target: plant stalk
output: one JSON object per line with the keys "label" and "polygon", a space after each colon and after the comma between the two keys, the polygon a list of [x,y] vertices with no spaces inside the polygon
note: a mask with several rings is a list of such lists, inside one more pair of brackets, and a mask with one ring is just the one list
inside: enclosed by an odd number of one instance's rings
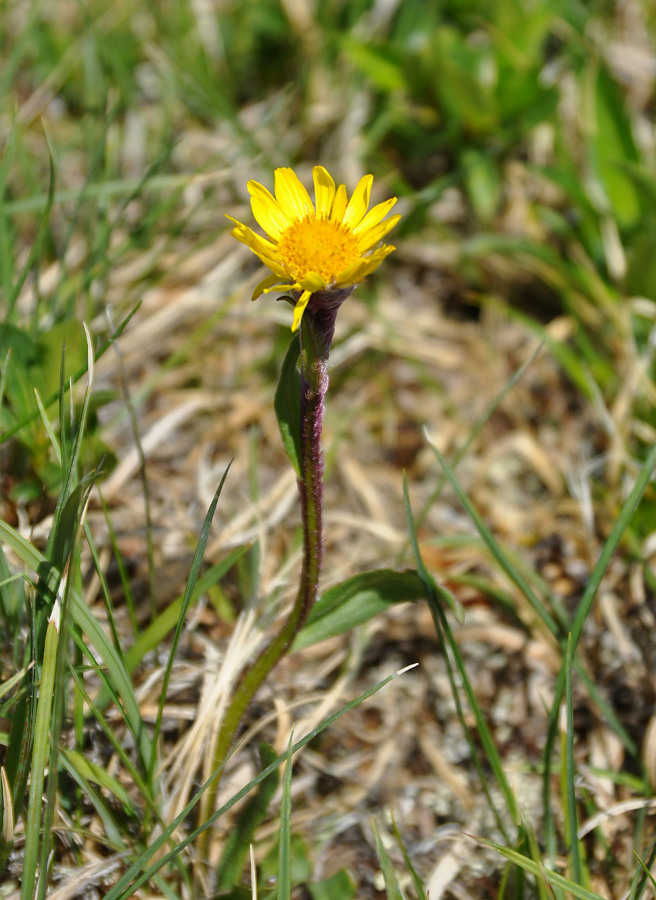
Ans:
{"label": "plant stalk", "polygon": [[[322,514],[324,464],[321,448],[321,440],[325,397],[328,386],[327,364],[333,335],[337,309],[312,309],[310,304],[301,321],[301,390],[300,405],[301,427],[301,473],[297,482],[302,516],[303,540],[303,557],[298,592],[289,616],[275,636],[250,666],[242,673],[224,717],[215,747],[212,767],[215,771],[225,762],[242,719],[251,701],[274,667],[288,651],[307,618],[317,598],[323,550]],[[215,805],[221,775],[220,771],[206,793],[207,801],[203,806],[203,820]]]}

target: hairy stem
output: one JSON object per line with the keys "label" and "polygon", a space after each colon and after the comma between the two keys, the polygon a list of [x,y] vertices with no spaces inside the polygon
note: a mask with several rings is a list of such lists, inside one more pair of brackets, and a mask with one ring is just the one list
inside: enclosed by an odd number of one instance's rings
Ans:
{"label": "hairy stem", "polygon": [[[244,714],[256,693],[274,667],[290,648],[297,634],[305,622],[317,597],[323,549],[322,518],[323,476],[324,467],[321,446],[324,400],[328,385],[327,362],[333,333],[336,310],[313,310],[307,309],[301,324],[301,476],[298,481],[303,531],[303,559],[298,592],[289,616],[275,636],[250,666],[242,673],[224,717],[215,748],[212,769],[216,769],[225,762]],[[207,818],[206,813],[214,807],[219,786],[220,772],[207,792],[203,818]]]}

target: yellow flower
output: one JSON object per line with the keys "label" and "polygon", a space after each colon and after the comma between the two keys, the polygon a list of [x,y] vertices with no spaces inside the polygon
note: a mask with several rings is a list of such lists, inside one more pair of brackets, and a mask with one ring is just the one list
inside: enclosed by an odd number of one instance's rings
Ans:
{"label": "yellow flower", "polygon": [[291,290],[300,292],[294,311],[292,330],[298,329],[304,311],[312,294],[321,291],[351,287],[365,279],[395,247],[379,243],[397,223],[401,215],[384,218],[396,202],[394,197],[368,210],[373,175],[366,175],[361,178],[349,201],[344,184],[337,187],[325,168],[316,165],[313,170],[315,204],[293,170],[289,168],[276,168],[274,179],[275,197],[263,186],[254,180],[248,183],[253,215],[268,237],[262,237],[247,226],[228,216],[234,225],[231,235],[248,246],[273,273],[257,285],[253,293],[253,301],[264,292],[276,290]]}

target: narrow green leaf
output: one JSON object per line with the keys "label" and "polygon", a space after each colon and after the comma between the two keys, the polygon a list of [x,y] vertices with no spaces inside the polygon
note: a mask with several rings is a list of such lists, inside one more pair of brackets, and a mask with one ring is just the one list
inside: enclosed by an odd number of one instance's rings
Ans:
{"label": "narrow green leaf", "polygon": [[[157,819],[158,809],[151,794],[151,790],[135,764],[133,754],[125,749],[115,731],[88,693],[81,676],[78,672],[72,669],[71,676],[81,696],[90,716],[102,730],[109,746],[111,746],[122,768],[129,777],[134,787],[141,795],[152,815]],[[102,669],[98,673],[102,677]]]}
{"label": "narrow green leaf", "polygon": [[461,653],[441,604],[432,587],[429,575],[422,558],[417,538],[407,485],[407,480],[404,475],[404,500],[410,540],[418,571],[424,580],[426,596],[443,652],[453,696],[458,716],[480,777],[481,785],[500,832],[509,839],[505,823],[489,788],[489,775],[484,770],[479,751],[470,731],[460,694],[461,689],[455,676],[454,665],[468,704],[473,714],[484,751],[485,763],[490,766],[501,788],[513,823],[519,825],[520,817],[516,798],[509,783],[497,749],[467,673]]}
{"label": "narrow green leaf", "polygon": [[0,784],[1,788],[0,795],[0,872],[2,872],[12,850],[14,842],[14,829],[15,823],[12,792],[9,783],[5,767],[0,767]]}
{"label": "narrow green leaf", "polygon": [[[25,827],[25,844],[21,890],[21,900],[30,900],[34,895],[37,866],[41,837],[42,798],[48,752],[48,739],[51,723],[51,714],[54,694],[56,665],[61,609],[57,600],[47,626],[41,681],[35,719],[27,817]],[[43,837],[44,842],[52,840],[52,834]]]}
{"label": "narrow green leaf", "polygon": [[639,864],[639,868],[637,868],[633,877],[628,900],[642,900],[648,881],[656,888],[655,880],[651,873],[656,857],[656,840],[650,846],[646,856],[646,861],[635,854]]}
{"label": "narrow green leaf", "polygon": [[406,867],[412,878],[418,900],[426,900],[426,895],[424,889],[422,880],[417,872],[413,863],[409,855],[393,814],[392,817],[392,830],[395,838],[403,857]]}
{"label": "narrow green leaf", "polygon": [[[110,805],[100,793],[93,788],[92,784],[99,784],[116,797],[116,785],[125,793],[118,782],[114,779],[101,767],[93,765],[80,754],[60,747],[60,763],[62,767],[80,787],[84,793],[86,800],[92,804],[103,824],[104,833],[107,839],[118,850],[126,850],[121,826],[117,821]],[[125,810],[133,814],[133,810],[125,804],[119,794],[117,798],[121,800]]]}
{"label": "narrow green leaf", "polygon": [[[572,652],[575,654],[586,621],[598,592],[602,579],[643,496],[656,468],[656,445],[649,454],[601,552],[579,603],[571,630]],[[543,756],[543,798],[545,822],[544,827],[548,846],[554,850],[555,838],[555,830],[550,801],[551,797],[551,758],[557,731],[558,716],[565,689],[565,670],[563,666],[560,671],[554,692]],[[583,667],[578,664],[574,655],[574,664],[578,674],[583,672]],[[636,752],[635,746],[631,740],[632,752]]]}
{"label": "narrow green leaf", "polygon": [[88,782],[97,784],[118,800],[128,815],[135,815],[135,810],[132,801],[128,792],[118,780],[108,772],[106,768],[94,762],[86,756],[77,751],[61,748],[60,753],[67,763],[67,767],[70,772],[74,771]]}
{"label": "narrow green leaf", "polygon": [[192,601],[203,559],[204,553],[215,511],[232,462],[229,462],[224,472],[211,502],[202,527],[183,597],[179,615],[168,656],[161,687],[157,714],[152,742],[152,752],[149,769],[150,778],[154,776],[157,758],[156,753],[168,688],[174,661],[187,613]]}
{"label": "narrow green leaf", "polygon": [[493,557],[500,567],[521,592],[537,614],[554,636],[558,637],[560,633],[558,624],[545,607],[544,603],[538,598],[524,577],[513,564],[498,543],[485,523],[483,519],[467,496],[446,460],[434,443],[428,438],[428,442],[442,469],[456,493],[461,504],[474,524]]}
{"label": "narrow green leaf", "polygon": [[46,233],[54,200],[56,176],[54,158],[46,133],[46,141],[48,148],[49,172],[49,184],[45,204],[39,218],[36,236],[34,238],[26,260],[13,286],[12,292],[9,296],[8,308],[12,310],[21,291],[40,254],[42,242]]}
{"label": "narrow green leaf", "polygon": [[332,587],[322,594],[312,610],[307,623],[298,636],[294,644],[294,649],[301,649],[336,635],[342,634],[367,621],[394,604],[425,599],[425,589],[423,581],[414,570],[399,572],[389,569],[381,569],[362,573]]}
{"label": "narrow green leaf", "polygon": [[[256,830],[266,817],[270,803],[279,783],[279,773],[276,768],[259,786],[257,790],[241,812],[226,842],[217,871],[217,888],[228,888],[235,884],[243,871]],[[266,768],[276,761],[277,755],[270,745],[262,743],[259,748],[262,767]]]}
{"label": "narrow green leaf", "polygon": [[[22,668],[8,679],[0,684],[0,699],[13,690],[13,688],[17,686],[24,677],[26,673],[26,668]],[[1,712],[0,715],[4,715]]]}
{"label": "narrow green leaf", "polygon": [[0,543],[0,615],[4,621],[8,635],[12,635],[18,625],[23,608],[24,594],[21,576],[12,574],[4,551]]}
{"label": "narrow green leaf", "polygon": [[378,855],[385,884],[387,900],[406,900],[399,883],[391,860],[382,840],[379,830],[374,820],[371,820],[371,826],[375,841]]}
{"label": "narrow green leaf", "polygon": [[494,850],[504,857],[552,887],[563,889],[579,900],[604,900],[601,896],[574,883],[563,876],[547,868],[541,862],[537,862],[510,848],[489,840],[477,838],[477,842]]}
{"label": "narrow green leaf", "polygon": [[[125,719],[134,737],[144,767],[148,766],[151,756],[152,746],[148,731],[141,717],[132,684],[121,657],[94,616],[86,605],[82,597],[76,592],[72,592],[71,601],[71,612],[73,621],[90,640],[105,665],[107,674],[122,702]],[[84,652],[88,655],[88,649],[74,633],[74,638]],[[97,660],[91,659],[94,664]]]}
{"label": "narrow green leaf", "polygon": [[564,774],[565,784],[565,819],[566,837],[569,842],[569,851],[571,871],[571,876],[575,883],[580,884],[583,869],[581,855],[581,850],[578,839],[578,819],[575,787],[576,767],[574,755],[574,720],[572,674],[573,658],[573,650],[571,636],[569,634],[565,662],[565,673],[566,726],[564,735],[565,751],[565,770]]}
{"label": "narrow green leaf", "polygon": [[290,344],[282,366],[279,380],[275,394],[274,405],[284,449],[297,475],[301,478],[301,420],[300,405],[301,383],[297,365],[300,354],[300,343],[299,336],[295,334]]}
{"label": "narrow green leaf", "polygon": [[[14,236],[10,219],[11,214],[7,208],[7,195],[12,192],[6,191],[10,169],[19,144],[18,140],[19,130],[13,120],[4,147],[4,151],[0,159],[0,284],[4,298],[13,298],[13,283],[15,259]],[[0,329],[0,344],[2,344],[5,324],[9,322],[13,311],[13,305],[7,307],[3,312],[3,325]],[[5,84],[6,70],[1,83]],[[40,199],[36,209],[44,202]],[[9,59],[15,54],[11,52]],[[2,95],[7,96],[3,90]]]}
{"label": "narrow green leaf", "polygon": [[[283,777],[280,820],[278,858],[278,887],[277,900],[291,900],[292,880],[292,860],[291,845],[292,841],[291,828],[291,811],[292,807],[291,798],[292,774],[293,759],[290,752],[284,767]],[[293,734],[290,734],[289,749],[291,751]]]}
{"label": "narrow green leaf", "polygon": [[8,775],[14,794],[15,814],[21,815],[29,772],[34,764],[30,761],[35,751],[33,743],[36,718],[36,685],[37,673],[43,662],[51,614],[54,606],[61,602],[60,587],[62,583],[62,572],[66,570],[72,549],[78,532],[81,513],[92,482],[90,478],[80,483],[68,497],[63,492],[59,497],[52,527],[49,536],[45,555],[40,554],[4,523],[0,523],[0,540],[4,537],[13,542],[22,558],[38,575],[34,600],[31,604],[31,622],[30,655],[34,666],[27,672],[24,683],[24,694],[20,699],[14,712],[6,762]]}

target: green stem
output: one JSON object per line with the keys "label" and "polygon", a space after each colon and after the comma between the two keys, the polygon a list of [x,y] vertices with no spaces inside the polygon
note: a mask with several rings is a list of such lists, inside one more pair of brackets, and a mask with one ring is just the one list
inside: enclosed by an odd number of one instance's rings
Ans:
{"label": "green stem", "polygon": [[[289,616],[276,635],[255,660],[242,674],[225,714],[214,751],[213,771],[225,762],[242,719],[251,701],[273,668],[290,648],[317,598],[323,546],[322,526],[323,460],[321,450],[321,437],[325,396],[328,385],[327,364],[336,311],[313,313],[307,309],[301,324],[301,476],[298,481],[303,531],[303,560],[297,596]],[[215,805],[221,773],[207,790],[207,802],[203,806],[203,819]]]}

